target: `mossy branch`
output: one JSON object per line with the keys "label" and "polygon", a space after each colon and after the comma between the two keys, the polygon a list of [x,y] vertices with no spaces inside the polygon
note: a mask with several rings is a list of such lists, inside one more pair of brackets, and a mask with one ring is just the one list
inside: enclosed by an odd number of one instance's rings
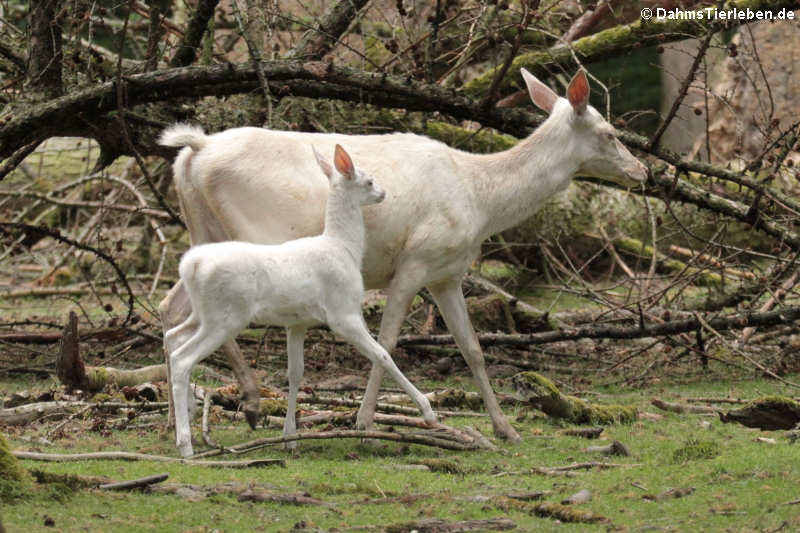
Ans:
{"label": "mossy branch", "polygon": [[[518,73],[520,68],[525,68],[535,75],[544,77],[555,71],[562,70],[572,71],[576,68],[575,57],[585,64],[621,54],[640,47],[686,39],[690,37],[725,29],[724,21],[719,20],[658,19],[654,18],[647,21],[640,20],[630,24],[617,26],[574,41],[569,47],[565,46],[522,54],[515,59],[500,83],[499,91],[507,93],[514,88],[522,88]],[[796,0],[735,0],[728,3],[725,8],[750,9],[754,11],[777,11],[784,8],[795,9],[800,5]],[[476,98],[485,95],[500,66],[482,74],[464,85],[463,90],[466,95]]]}

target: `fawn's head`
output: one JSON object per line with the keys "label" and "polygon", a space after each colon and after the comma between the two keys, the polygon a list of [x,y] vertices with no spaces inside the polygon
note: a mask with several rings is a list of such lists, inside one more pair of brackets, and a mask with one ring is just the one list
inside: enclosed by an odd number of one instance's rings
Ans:
{"label": "fawn's head", "polygon": [[577,175],[605,179],[627,187],[638,186],[647,180],[647,168],[617,139],[615,130],[594,107],[588,104],[590,91],[587,76],[583,69],[579,70],[568,85],[566,98],[561,98],[547,86],[523,68],[521,72],[527,86],[529,94],[535,105],[549,114],[553,114],[554,109],[558,109],[558,116],[569,125],[575,160],[578,164]]}
{"label": "fawn's head", "polygon": [[362,205],[367,205],[381,202],[385,198],[385,193],[368,174],[355,167],[349,155],[341,146],[336,144],[333,162],[333,166],[312,147],[317,163],[328,178],[332,188],[340,188],[346,191],[348,195]]}

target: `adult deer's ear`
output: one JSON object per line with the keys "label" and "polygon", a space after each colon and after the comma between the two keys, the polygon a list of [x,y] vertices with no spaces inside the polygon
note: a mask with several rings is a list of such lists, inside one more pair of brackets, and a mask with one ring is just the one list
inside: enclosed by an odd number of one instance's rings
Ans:
{"label": "adult deer's ear", "polygon": [[312,150],[318,165],[319,165],[326,177],[330,180],[333,174],[333,169],[329,162],[323,158],[312,144]]}
{"label": "adult deer's ear", "polygon": [[535,105],[547,113],[551,113],[554,105],[558,98],[558,95],[524,68],[521,68],[521,73],[526,84],[531,99]]}
{"label": "adult deer's ear", "polygon": [[353,179],[355,175],[355,171],[353,163],[349,155],[341,146],[337,144],[335,149],[334,160],[334,165],[338,172],[348,179]]}
{"label": "adult deer's ear", "polygon": [[580,69],[572,79],[567,89],[567,98],[577,113],[582,113],[586,108],[588,104],[590,91],[587,77],[584,70]]}

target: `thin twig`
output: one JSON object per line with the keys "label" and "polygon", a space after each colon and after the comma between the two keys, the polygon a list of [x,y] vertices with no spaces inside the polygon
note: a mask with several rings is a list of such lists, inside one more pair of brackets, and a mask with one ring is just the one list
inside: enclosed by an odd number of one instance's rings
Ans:
{"label": "thin twig", "polygon": [[656,147],[662,136],[676,115],[687,93],[689,87],[694,80],[698,68],[703,59],[713,37],[716,33],[710,30],[702,42],[696,54],[692,64],[665,119],[661,124],[649,142],[647,147],[648,151]]}
{"label": "thin twig", "polygon": [[244,468],[270,466],[280,466],[285,467],[285,461],[281,459],[265,459],[234,461],[206,461],[130,452],[98,452],[71,454],[53,454],[15,450],[11,454],[20,459],[53,462],[68,462],[92,460],[114,460],[137,461],[147,461],[177,463],[192,466],[235,468]]}

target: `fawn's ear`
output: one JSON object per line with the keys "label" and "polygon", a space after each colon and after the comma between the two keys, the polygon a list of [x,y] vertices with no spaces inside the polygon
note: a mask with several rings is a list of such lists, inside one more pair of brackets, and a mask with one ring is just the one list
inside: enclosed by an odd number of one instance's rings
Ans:
{"label": "fawn's ear", "polygon": [[335,150],[334,159],[334,163],[336,170],[347,179],[353,179],[355,176],[355,171],[353,163],[349,155],[341,146],[337,144]]}
{"label": "fawn's ear", "polygon": [[538,107],[549,114],[558,98],[558,95],[524,68],[522,68],[521,73],[525,82],[532,101]]}
{"label": "fawn's ear", "polygon": [[572,79],[567,89],[567,96],[574,109],[578,113],[584,112],[588,104],[590,91],[587,77],[584,70],[580,69]]}
{"label": "fawn's ear", "polygon": [[326,177],[330,180],[333,174],[333,169],[328,161],[323,158],[312,144],[312,150],[318,165],[319,165]]}

